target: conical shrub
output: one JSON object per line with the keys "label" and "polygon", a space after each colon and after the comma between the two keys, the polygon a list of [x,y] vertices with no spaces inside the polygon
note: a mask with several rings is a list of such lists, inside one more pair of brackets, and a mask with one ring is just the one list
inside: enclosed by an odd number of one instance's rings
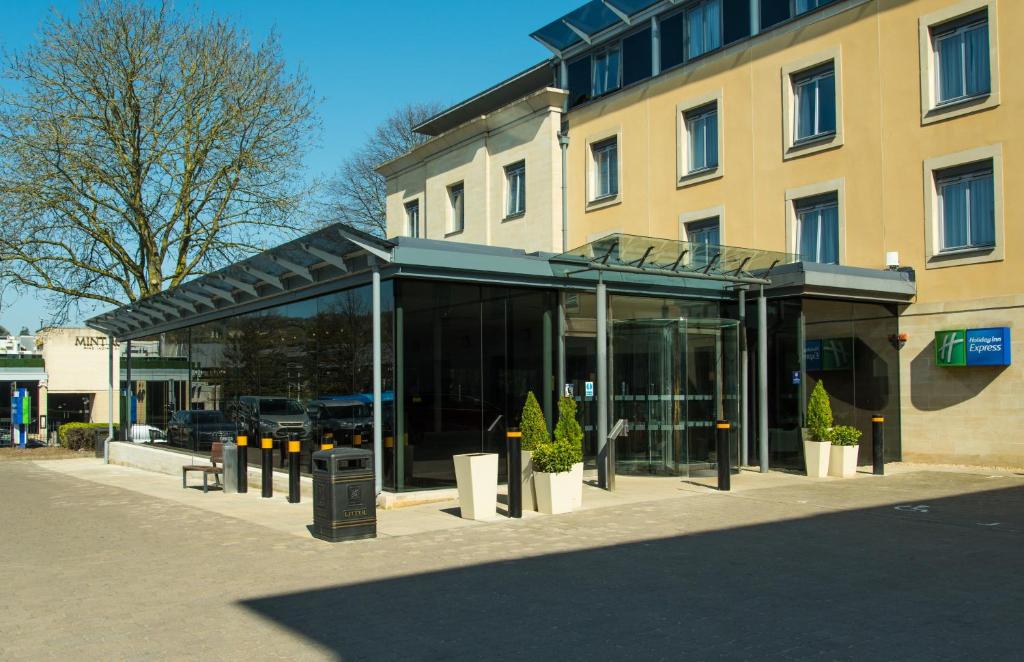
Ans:
{"label": "conical shrub", "polygon": [[829,441],[829,433],[833,425],[833,416],[829,397],[823,385],[823,381],[819,380],[813,390],[808,403],[807,412],[807,426],[813,439],[819,441]]}
{"label": "conical shrub", "polygon": [[521,443],[522,450],[531,451],[544,444],[549,444],[551,440],[542,410],[533,392],[529,391],[521,414],[520,429],[522,434]]}

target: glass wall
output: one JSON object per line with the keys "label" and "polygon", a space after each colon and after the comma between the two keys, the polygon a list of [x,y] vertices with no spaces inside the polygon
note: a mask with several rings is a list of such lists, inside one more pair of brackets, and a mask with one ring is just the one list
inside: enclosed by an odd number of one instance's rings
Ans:
{"label": "glass wall", "polygon": [[[259,448],[260,438],[272,438],[276,464],[283,467],[288,439],[301,441],[300,462],[303,472],[310,470],[311,454],[324,442],[372,449],[373,433],[372,386],[372,295],[370,285],[244,314],[133,342],[131,388],[135,398],[136,424],[133,434],[137,442],[148,441],[201,454],[208,454],[213,443],[247,433],[252,448]],[[381,284],[383,396],[382,420],[384,485],[394,487],[395,462],[393,422],[394,355],[393,350],[393,284],[388,280]],[[260,454],[249,453],[254,462]]]}
{"label": "glass wall", "polygon": [[[487,451],[503,453],[507,429],[517,427],[528,390],[536,394],[550,423],[554,396],[555,296],[554,292],[426,281],[404,280],[398,283],[396,316],[399,339],[397,345],[400,369],[397,393],[397,453],[399,470],[397,490],[454,486],[453,454]],[[505,463],[499,462],[503,476]]]}

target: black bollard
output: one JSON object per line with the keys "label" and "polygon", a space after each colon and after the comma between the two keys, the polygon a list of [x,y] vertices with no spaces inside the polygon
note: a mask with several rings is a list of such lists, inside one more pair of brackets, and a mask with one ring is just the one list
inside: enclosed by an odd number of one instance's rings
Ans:
{"label": "black bollard", "polygon": [[301,499],[300,488],[300,470],[301,444],[299,440],[288,440],[289,474],[289,490],[288,499],[289,503],[299,503]]}
{"label": "black bollard", "polygon": [[507,462],[508,494],[508,517],[513,518],[522,518],[522,472],[521,449],[521,439],[522,433],[518,431],[508,431],[507,436]]}
{"label": "black bollard", "polygon": [[872,419],[873,445],[873,475],[884,475],[884,417],[876,414]]}
{"label": "black bollard", "polygon": [[262,498],[271,498],[273,494],[272,474],[273,450],[273,439],[264,437],[261,441],[261,462]]}
{"label": "black bollard", "polygon": [[730,491],[731,487],[731,472],[729,446],[729,435],[731,424],[727,421],[719,420],[716,425],[717,458],[718,480],[718,489],[721,491]]}
{"label": "black bollard", "polygon": [[240,434],[237,438],[237,489],[238,493],[247,493],[247,479],[248,475],[247,468],[247,463],[248,437]]}

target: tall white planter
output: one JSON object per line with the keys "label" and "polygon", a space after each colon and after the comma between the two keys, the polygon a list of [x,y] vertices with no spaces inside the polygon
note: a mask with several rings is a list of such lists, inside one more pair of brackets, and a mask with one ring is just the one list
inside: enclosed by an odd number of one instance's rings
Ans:
{"label": "tall white planter", "polygon": [[496,518],[497,496],[498,454],[486,453],[453,455],[460,506],[461,516],[466,519],[477,520],[490,520]]}
{"label": "tall white planter", "polygon": [[558,514],[573,511],[574,496],[573,471],[558,473],[549,473],[534,471],[534,482],[536,487],[537,505],[539,512],[546,514]]}
{"label": "tall white planter", "polygon": [[573,465],[570,471],[573,488],[573,509],[579,509],[582,505],[583,464],[582,462]]}
{"label": "tall white planter", "polygon": [[845,446],[831,445],[828,475],[835,477],[846,478],[853,477],[856,472],[859,446]]}
{"label": "tall white planter", "polygon": [[522,506],[524,511],[536,511],[536,491],[534,483],[534,473],[532,457],[533,455],[532,451],[521,451],[521,484]]}
{"label": "tall white planter", "polygon": [[829,469],[830,453],[831,443],[827,441],[824,442],[812,441],[805,439],[803,443],[806,467],[806,473],[808,477],[822,478],[828,475]]}

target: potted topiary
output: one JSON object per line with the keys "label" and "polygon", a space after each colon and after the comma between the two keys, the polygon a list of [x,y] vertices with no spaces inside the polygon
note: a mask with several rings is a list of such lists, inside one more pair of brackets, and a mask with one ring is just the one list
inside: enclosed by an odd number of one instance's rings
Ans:
{"label": "potted topiary", "polygon": [[522,506],[524,510],[536,510],[536,495],[532,457],[535,449],[540,445],[549,444],[551,440],[541,408],[533,392],[529,390],[523,409],[520,422],[521,440],[521,482]]}
{"label": "potted topiary", "polygon": [[832,427],[830,436],[831,444],[829,466],[829,475],[842,478],[853,477],[856,471],[861,431],[851,426],[841,425]]}
{"label": "potted topiary", "polygon": [[554,432],[555,443],[568,445],[579,450],[580,461],[576,462],[570,470],[572,476],[573,492],[573,508],[579,508],[582,504],[582,493],[583,473],[582,450],[583,431],[576,417],[576,401],[571,397],[565,396],[560,399],[558,404],[559,410],[559,417]]}
{"label": "potted topiary", "polygon": [[573,466],[582,461],[582,452],[580,448],[563,440],[540,445],[533,450],[534,479],[535,483],[538,509],[541,513],[554,514],[569,512],[573,509],[575,491],[581,490],[581,482],[574,483]]}
{"label": "potted topiary", "polygon": [[831,444],[829,435],[833,425],[833,418],[829,398],[822,381],[819,380],[812,392],[807,409],[807,428],[802,429],[804,456],[807,476],[819,478],[825,477],[828,472],[829,458]]}

